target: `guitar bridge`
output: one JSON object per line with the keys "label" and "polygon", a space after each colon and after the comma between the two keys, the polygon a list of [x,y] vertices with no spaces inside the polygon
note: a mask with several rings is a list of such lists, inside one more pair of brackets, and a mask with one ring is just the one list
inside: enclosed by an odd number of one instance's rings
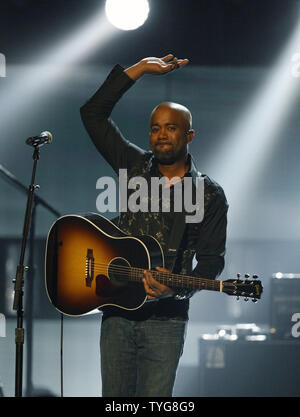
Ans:
{"label": "guitar bridge", "polygon": [[91,249],[87,249],[86,264],[86,270],[85,275],[86,285],[87,287],[91,287],[91,284],[93,280],[94,274],[94,263],[93,250]]}

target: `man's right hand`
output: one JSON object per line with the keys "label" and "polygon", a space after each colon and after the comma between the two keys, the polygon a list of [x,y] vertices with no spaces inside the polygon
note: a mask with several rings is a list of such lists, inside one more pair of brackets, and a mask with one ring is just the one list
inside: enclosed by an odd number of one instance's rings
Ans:
{"label": "man's right hand", "polygon": [[187,59],[178,59],[171,54],[161,58],[153,57],[148,57],[143,59],[136,64],[129,68],[124,71],[129,77],[135,81],[143,75],[146,74],[161,75],[177,69],[181,68],[186,65],[190,61]]}

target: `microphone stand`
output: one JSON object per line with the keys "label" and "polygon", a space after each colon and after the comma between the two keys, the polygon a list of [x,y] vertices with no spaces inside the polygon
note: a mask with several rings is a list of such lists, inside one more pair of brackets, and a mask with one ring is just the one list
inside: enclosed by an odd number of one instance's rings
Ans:
{"label": "microphone stand", "polygon": [[30,268],[24,266],[24,261],[26,246],[32,211],[32,206],[34,195],[34,191],[38,186],[34,185],[37,165],[37,162],[39,158],[39,147],[34,147],[33,159],[34,161],[31,182],[28,191],[28,196],[25,216],[23,230],[23,234],[20,257],[19,263],[17,267],[16,277],[15,281],[13,309],[17,311],[17,327],[15,330],[16,358],[15,366],[15,397],[22,397],[23,362],[24,329],[23,326],[23,317],[24,313],[23,308],[23,297],[24,293],[23,289],[24,279],[24,271],[26,271]]}
{"label": "microphone stand", "polygon": [[[13,309],[17,311],[17,326],[15,330],[16,357],[15,368],[15,397],[22,397],[23,367],[23,353],[24,337],[23,318],[24,314],[23,305],[23,299],[24,293],[23,289],[24,283],[24,272],[28,270],[29,266],[24,266],[24,262],[27,240],[29,232],[32,214],[32,207],[34,202],[42,200],[34,196],[34,191],[40,187],[34,184],[35,180],[37,165],[39,158],[39,144],[33,144],[34,149],[33,156],[33,167],[31,181],[28,192],[26,211],[24,221],[20,258],[19,263],[17,267],[14,291]],[[11,175],[8,176],[12,179]]]}

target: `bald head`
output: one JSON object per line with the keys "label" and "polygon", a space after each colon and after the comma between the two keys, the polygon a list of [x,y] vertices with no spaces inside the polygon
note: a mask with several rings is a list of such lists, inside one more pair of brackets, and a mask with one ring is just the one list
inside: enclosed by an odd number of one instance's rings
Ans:
{"label": "bald head", "polygon": [[151,124],[154,115],[161,110],[166,109],[171,109],[180,115],[180,119],[181,118],[185,128],[187,132],[188,131],[193,128],[192,127],[192,117],[191,113],[188,108],[180,104],[172,102],[163,102],[155,107],[152,112],[151,115],[150,122]]}
{"label": "bald head", "polygon": [[178,162],[185,165],[188,145],[192,140],[194,136],[194,132],[191,127],[192,123],[192,117],[190,111],[183,105],[171,102],[163,102],[154,108],[151,115],[150,126],[150,147],[157,161],[162,165],[171,165]]}

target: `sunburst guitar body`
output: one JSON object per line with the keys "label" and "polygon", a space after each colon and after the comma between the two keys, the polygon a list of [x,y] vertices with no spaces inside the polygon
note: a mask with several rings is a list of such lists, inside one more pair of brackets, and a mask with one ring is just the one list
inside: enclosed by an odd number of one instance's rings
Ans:
{"label": "sunburst guitar body", "polygon": [[164,267],[164,256],[162,248],[158,241],[150,235],[134,236],[129,236],[103,216],[93,213],[82,215],[66,215],[56,220],[49,231],[46,244],[45,265],[45,281],[47,294],[51,302],[58,311],[68,315],[77,316],[85,314],[108,305],[112,305],[122,309],[133,310],[140,308],[147,300],[142,280],[145,268],[151,270],[155,279],[171,287],[178,288],[203,289],[225,292],[230,295],[242,295],[256,300],[260,297],[262,290],[261,282],[256,279],[252,280],[234,280],[220,281],[177,274],[161,272],[154,270],[156,266]]}

